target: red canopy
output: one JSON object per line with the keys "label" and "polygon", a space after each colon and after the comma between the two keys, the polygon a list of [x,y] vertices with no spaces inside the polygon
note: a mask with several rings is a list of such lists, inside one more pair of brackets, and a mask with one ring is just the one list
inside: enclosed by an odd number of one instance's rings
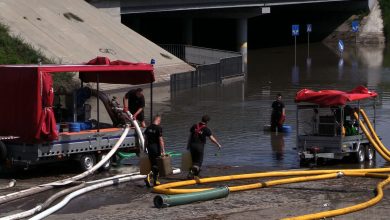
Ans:
{"label": "red canopy", "polygon": [[344,105],[348,102],[360,100],[365,99],[377,97],[377,93],[373,91],[369,91],[365,86],[359,86],[354,89],[350,91],[328,90],[315,91],[307,89],[303,89],[297,92],[295,99],[295,102],[307,102],[317,104],[323,106],[333,106]]}
{"label": "red canopy", "polygon": [[99,77],[99,82],[106,83],[134,84],[140,84],[149,83],[154,81],[153,66],[148,64],[135,64],[122,61],[116,61],[112,62],[107,59],[110,63],[102,65],[95,65],[92,63],[80,65],[0,65],[0,136],[19,136],[21,141],[28,143],[37,143],[55,140],[59,137],[56,128],[56,123],[52,108],[54,95],[52,78],[50,73],[63,72],[79,72],[81,79],[85,82],[96,82],[97,76]]}
{"label": "red canopy", "polygon": [[124,61],[118,60],[114,61],[110,61],[107,57],[98,57],[86,63],[86,66],[90,66],[98,67],[98,69],[87,68],[79,71],[79,78],[84,82],[97,82],[115,84],[132,84],[134,85],[150,83],[156,81],[153,72],[153,65],[149,64],[141,63],[132,63]]}

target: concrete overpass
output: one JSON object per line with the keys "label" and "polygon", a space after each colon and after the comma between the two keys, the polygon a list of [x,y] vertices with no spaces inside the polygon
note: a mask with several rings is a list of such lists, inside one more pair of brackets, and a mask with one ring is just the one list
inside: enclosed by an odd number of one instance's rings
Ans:
{"label": "concrete overpass", "polygon": [[[222,9],[239,9],[251,11],[253,9],[260,9],[259,11],[260,13],[262,8],[278,6],[289,5],[315,4],[326,3],[349,2],[368,4],[366,0],[182,0],[184,1],[176,0],[166,0],[162,1],[146,0],[121,0],[120,3],[121,10],[121,14],[149,13],[168,12],[190,11]],[[262,12],[268,12],[268,9],[264,9],[266,10]]]}
{"label": "concrete overpass", "polygon": [[[313,40],[319,40],[343,22],[347,15],[368,9],[368,0],[166,0],[162,1],[148,0],[120,0],[120,7],[122,22],[156,43],[176,43],[219,48],[219,49],[238,50],[243,49],[250,38],[259,41],[263,34],[268,34],[255,29],[264,26],[267,32],[275,32],[275,27],[283,28],[287,33],[281,33],[287,36],[292,23],[305,22],[310,22],[315,24],[317,28]],[[273,40],[271,35],[266,41]],[[254,45],[259,42],[255,42],[249,45]],[[250,37],[249,33],[255,33]],[[318,34],[319,29],[323,32]],[[268,26],[275,23],[275,26]],[[261,24],[266,20],[266,24]],[[274,46],[279,44],[279,40]],[[286,21],[277,21],[282,19]]]}

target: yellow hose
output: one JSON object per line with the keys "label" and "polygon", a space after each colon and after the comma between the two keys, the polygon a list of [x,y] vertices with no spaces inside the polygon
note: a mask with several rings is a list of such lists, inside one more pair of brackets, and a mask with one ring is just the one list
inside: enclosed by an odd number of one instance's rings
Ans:
{"label": "yellow hose", "polygon": [[389,156],[390,156],[390,151],[385,147],[381,141],[373,128],[373,127],[364,110],[362,109],[360,109],[360,111],[364,119],[364,120],[368,127],[374,139],[379,146],[381,146],[382,150]]}
{"label": "yellow hose", "polygon": [[372,172],[379,173],[383,173],[390,172],[390,168],[375,168],[373,169],[363,169],[365,170],[357,169],[333,170],[316,170],[294,171],[279,171],[256,173],[225,176],[212,177],[204,178],[196,180],[189,180],[173,182],[160,185],[153,188],[153,192],[163,194],[179,194],[197,192],[211,189],[213,188],[206,188],[184,189],[172,189],[174,188],[192,185],[198,184],[202,184],[218,182],[230,181],[248,179],[252,179],[270,177],[276,177],[299,176],[318,175],[336,173],[340,172],[345,173],[362,173],[363,170],[366,173]]}
{"label": "yellow hose", "polygon": [[[390,168],[375,168],[371,169],[356,169],[334,170],[316,170],[294,171],[278,171],[258,173],[245,174],[225,176],[213,177],[199,179],[174,182],[164,184],[154,187],[153,192],[164,194],[178,194],[198,192],[214,188],[197,188],[175,189],[173,188],[188,186],[198,184],[203,184],[217,182],[230,181],[248,179],[255,179],[269,177],[291,177],[288,178],[273,180],[251,184],[235,186],[230,186],[229,189],[232,192],[255,189],[278,185],[302,182],[329,179],[333,179],[342,176],[375,178],[386,179],[378,183],[376,190],[376,196],[369,200],[359,204],[339,209],[310,214],[296,217],[284,218],[287,219],[317,219],[331,217],[358,211],[367,208],[376,204],[383,198],[383,187],[390,183],[390,174],[380,174],[383,173],[390,173]],[[358,114],[354,112],[354,115],[358,121],[362,130],[370,142],[382,157],[388,161],[390,161],[390,151],[382,144],[363,109],[361,112],[370,132],[368,130],[362,120],[360,120]]]}
{"label": "yellow hose", "polygon": [[360,126],[366,136],[370,142],[378,152],[385,160],[390,161],[390,155],[386,153],[387,152],[383,149],[386,148],[382,145],[378,145],[376,141],[376,140],[373,139],[371,135],[368,131],[366,127],[363,123],[358,117],[357,113],[354,113],[355,117],[356,119],[357,117]]}
{"label": "yellow hose", "polygon": [[358,211],[372,206],[378,203],[383,197],[383,187],[390,183],[390,176],[387,176],[386,180],[379,182],[376,189],[377,191],[377,195],[373,198],[365,202],[355,205],[339,209],[321,212],[295,217],[287,218],[283,218],[283,220],[298,220],[317,219],[321,219],[335,216],[342,215]]}

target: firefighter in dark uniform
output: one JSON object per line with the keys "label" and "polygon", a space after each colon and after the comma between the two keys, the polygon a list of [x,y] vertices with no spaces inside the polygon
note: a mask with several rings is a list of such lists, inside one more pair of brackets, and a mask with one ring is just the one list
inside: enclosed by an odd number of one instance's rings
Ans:
{"label": "firefighter in dark uniform", "polygon": [[144,115],[145,99],[143,93],[143,89],[141,88],[136,88],[138,89],[133,89],[126,93],[123,99],[124,112],[130,111],[133,116],[134,119],[138,120],[141,124],[142,127],[146,127],[145,121],[144,119]]}
{"label": "firefighter in dark uniform", "polygon": [[271,131],[274,132],[276,131],[276,127],[280,133],[281,132],[285,118],[285,106],[283,102],[280,100],[282,100],[282,96],[279,92],[276,99],[272,104],[271,125]]}
{"label": "firefighter in dark uniform", "polygon": [[157,163],[157,158],[165,154],[165,148],[164,141],[162,135],[162,127],[160,126],[161,120],[161,116],[157,115],[153,118],[153,123],[149,126],[148,126],[144,132],[146,143],[146,147],[148,152],[148,156],[151,164],[151,173],[148,174],[145,180],[146,185],[149,187],[151,186],[152,179],[155,186],[160,184],[158,180],[159,170]]}
{"label": "firefighter in dark uniform", "polygon": [[212,134],[211,130],[207,127],[207,123],[210,121],[210,117],[208,115],[204,115],[202,118],[201,122],[198,123],[193,125],[190,130],[190,136],[188,142],[188,147],[191,153],[192,161],[192,166],[188,175],[188,179],[192,179],[199,176],[200,171],[203,161],[204,152],[204,148],[206,143],[206,138],[208,137],[220,150],[222,146]]}

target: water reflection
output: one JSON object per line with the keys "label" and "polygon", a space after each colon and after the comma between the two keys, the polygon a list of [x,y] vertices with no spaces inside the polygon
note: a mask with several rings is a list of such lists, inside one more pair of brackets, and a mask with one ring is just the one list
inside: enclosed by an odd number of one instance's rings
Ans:
{"label": "water reflection", "polygon": [[[384,56],[390,56],[390,52],[384,53],[384,48],[359,48],[345,47],[341,69],[339,69],[340,56],[337,52],[337,45],[328,46],[320,44],[310,44],[310,63],[307,58],[306,45],[298,45],[296,67],[292,58],[294,51],[291,47],[270,48],[248,51],[248,73],[245,81],[234,81],[220,85],[212,85],[171,94],[168,89],[156,88],[154,112],[163,114],[163,132],[169,151],[184,151],[189,127],[200,120],[201,115],[208,113],[211,117],[210,126],[213,132],[221,141],[223,148],[219,156],[215,157],[216,148],[207,143],[205,155],[205,165],[244,166],[252,166],[271,169],[295,168],[299,167],[299,161],[296,150],[296,139],[295,128],[296,106],[294,102],[295,93],[300,89],[305,88],[318,90],[323,89],[330,89],[349,90],[358,85],[365,85],[380,92],[380,104],[377,109],[377,131],[386,146],[390,146],[390,138],[386,132],[390,127],[390,116],[388,112],[390,108],[390,70],[383,68]],[[285,123],[292,126],[292,133],[288,136],[279,135],[262,132],[264,124],[269,124],[270,116],[270,106],[276,93],[282,93],[287,114]],[[383,166],[385,162],[382,158],[378,157],[376,166]],[[174,165],[180,165],[180,158],[173,158]],[[124,93],[118,93],[116,97],[122,97]],[[149,93],[146,88],[145,97]],[[353,164],[346,164],[350,168]]]}
{"label": "water reflection", "polygon": [[284,156],[284,151],[285,145],[284,138],[284,134],[280,132],[272,132],[270,136],[271,142],[272,151],[274,155],[274,158],[278,161],[283,160]]}
{"label": "water reflection", "polygon": [[344,58],[341,56],[338,63],[338,80],[341,80],[343,77],[344,61]]}
{"label": "water reflection", "polygon": [[292,69],[292,84],[296,86],[300,85],[299,84],[299,67],[297,66],[293,66]]}

